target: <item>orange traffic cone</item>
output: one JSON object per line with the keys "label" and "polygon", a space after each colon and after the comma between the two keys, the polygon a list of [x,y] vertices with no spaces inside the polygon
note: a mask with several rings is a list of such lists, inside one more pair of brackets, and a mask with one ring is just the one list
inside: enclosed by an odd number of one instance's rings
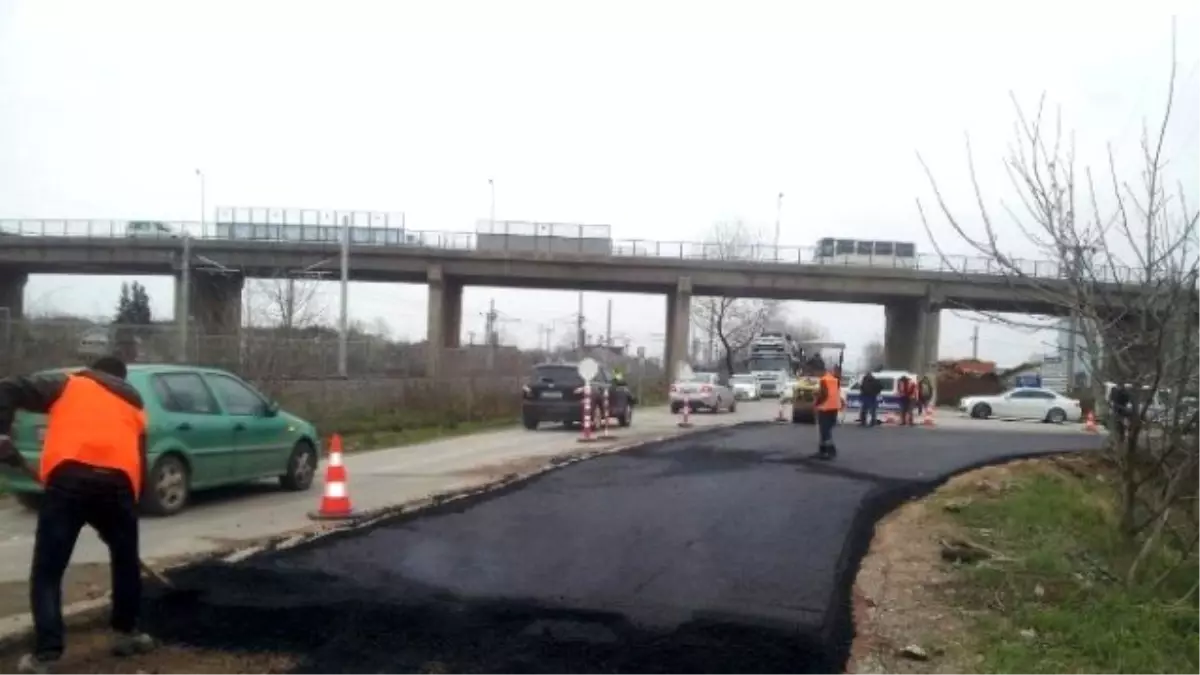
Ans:
{"label": "orange traffic cone", "polygon": [[933,409],[932,406],[926,406],[925,409],[922,424],[922,426],[929,427],[935,427],[936,425],[934,419]]}
{"label": "orange traffic cone", "polygon": [[316,512],[309,512],[309,518],[316,520],[330,520],[345,519],[355,517],[348,493],[347,480],[347,474],[343,461],[342,441],[340,435],[336,433],[330,439],[329,455],[324,485],[324,492],[319,508]]}
{"label": "orange traffic cone", "polygon": [[1089,411],[1086,418],[1085,431],[1091,433],[1098,433],[1098,429],[1093,411]]}

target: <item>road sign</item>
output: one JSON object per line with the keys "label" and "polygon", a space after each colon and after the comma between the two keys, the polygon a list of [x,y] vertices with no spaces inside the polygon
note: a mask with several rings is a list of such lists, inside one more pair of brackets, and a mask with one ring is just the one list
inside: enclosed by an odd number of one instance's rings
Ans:
{"label": "road sign", "polygon": [[595,359],[588,357],[581,360],[576,369],[585,382],[590,382],[595,378],[599,371],[599,364]]}

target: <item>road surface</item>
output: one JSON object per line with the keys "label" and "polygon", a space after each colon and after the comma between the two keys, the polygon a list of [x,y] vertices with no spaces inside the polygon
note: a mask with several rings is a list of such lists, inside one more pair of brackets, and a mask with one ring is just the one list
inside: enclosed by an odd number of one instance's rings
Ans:
{"label": "road surface", "polygon": [[[436,492],[469,487],[500,477],[479,469],[528,458],[553,456],[579,450],[578,432],[547,427],[536,432],[512,429],[462,436],[434,442],[349,455],[346,459],[351,499],[357,510],[371,510],[419,499]],[[219,550],[241,541],[252,541],[313,525],[306,515],[320,503],[322,471],[311,490],[300,493],[283,492],[274,480],[195,496],[196,502],[185,512],[170,518],[147,518],[142,521],[141,541],[143,558],[147,560]],[[36,517],[10,499],[0,505],[0,583],[27,579]],[[637,410],[631,428],[612,430],[622,444],[678,432],[676,420],[664,407]],[[740,405],[736,414],[691,416],[697,427],[770,417],[775,408],[764,404]],[[107,562],[107,550],[89,527],[84,529],[75,552],[72,563]]]}
{"label": "road surface", "polygon": [[828,464],[807,457],[817,446],[814,429],[759,423],[717,429],[575,464],[509,488],[233,564],[205,563],[178,572],[180,584],[207,588],[203,600],[184,609],[169,602],[151,602],[147,628],[169,641],[212,648],[301,653],[303,672],[477,672],[841,672],[850,640],[849,590],[876,519],[903,500],[931,488],[952,473],[1009,457],[1098,447],[1100,438],[1074,428],[947,422],[935,429],[839,429],[839,460]]}

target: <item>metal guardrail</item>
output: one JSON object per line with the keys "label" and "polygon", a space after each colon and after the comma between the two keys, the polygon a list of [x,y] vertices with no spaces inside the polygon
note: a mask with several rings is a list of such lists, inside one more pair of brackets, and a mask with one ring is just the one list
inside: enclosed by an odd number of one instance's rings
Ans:
{"label": "metal guardrail", "polygon": [[[414,230],[390,225],[396,220],[363,212],[328,212],[331,216],[298,217],[299,223],[284,215],[277,218],[266,215],[258,223],[98,220],[39,219],[0,219],[0,248],[6,236],[64,237],[98,239],[181,239],[184,233],[194,239],[228,241],[276,241],[300,244],[327,244],[339,242],[337,221],[344,215],[352,225],[352,246],[414,247],[462,251],[477,250],[478,233]],[[612,239],[608,255],[620,257],[753,262],[765,264],[910,269],[932,272],[986,275],[1013,275],[1013,271],[984,256],[920,254],[910,258],[820,256],[816,246],[746,245],[731,251],[727,245],[641,239]],[[596,256],[593,238],[583,238],[577,225],[560,232],[555,228],[531,236],[525,226],[510,234],[499,220],[494,234],[508,235],[516,242],[538,237],[554,240],[553,252]],[[1016,259],[1011,262],[1022,275],[1042,279],[1064,278],[1058,262]],[[1136,283],[1141,280],[1140,271],[1125,267],[1102,267],[1093,271],[1098,281]],[[158,231],[133,231],[131,223],[157,223],[166,227]],[[514,251],[528,252],[528,246],[513,247]],[[572,240],[579,242],[578,251],[569,246]],[[497,251],[490,242],[486,250]]]}

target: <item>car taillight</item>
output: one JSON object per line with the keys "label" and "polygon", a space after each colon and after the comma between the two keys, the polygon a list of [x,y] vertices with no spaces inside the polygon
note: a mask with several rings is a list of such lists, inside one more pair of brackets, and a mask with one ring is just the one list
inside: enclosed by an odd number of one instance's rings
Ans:
{"label": "car taillight", "polygon": [[706,394],[712,392],[712,387],[708,385],[703,385],[701,388],[701,392]]}
{"label": "car taillight", "polygon": [[673,384],[671,385],[670,386],[670,392],[674,393],[678,391],[678,389],[677,385]]}
{"label": "car taillight", "polygon": [[574,393],[578,395],[582,395],[584,393],[585,389],[584,387],[580,386],[580,387],[575,388]]}

